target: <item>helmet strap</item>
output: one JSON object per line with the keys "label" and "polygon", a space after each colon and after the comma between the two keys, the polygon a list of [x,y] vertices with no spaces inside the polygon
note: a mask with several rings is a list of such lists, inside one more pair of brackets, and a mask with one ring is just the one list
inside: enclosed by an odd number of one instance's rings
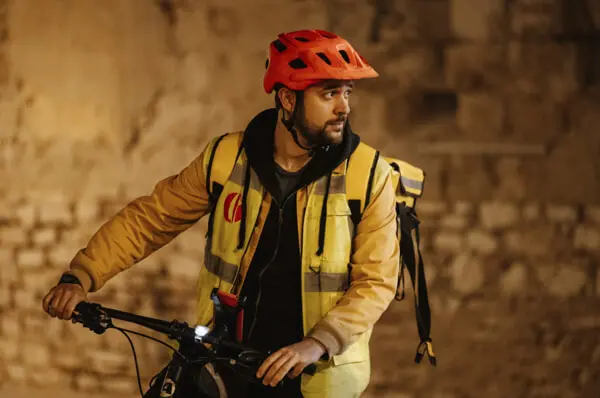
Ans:
{"label": "helmet strap", "polygon": [[310,147],[306,147],[300,143],[298,136],[298,132],[294,126],[294,122],[290,119],[286,120],[282,117],[282,122],[286,128],[290,133],[292,135],[293,139],[297,146],[298,146],[304,150],[308,151],[312,151],[314,148]]}
{"label": "helmet strap", "polygon": [[[290,133],[293,139],[297,146],[304,150],[308,152],[309,157],[313,157],[317,151],[323,151],[327,152],[329,149],[329,145],[320,145],[312,147],[306,147],[300,143],[298,136],[298,132],[295,126],[295,122],[294,122],[297,112],[297,107],[300,101],[297,100],[295,105],[289,118],[286,120],[284,116],[285,112],[282,112],[282,117],[281,119],[282,123]],[[300,91],[296,91],[296,95],[298,99],[304,94]]]}

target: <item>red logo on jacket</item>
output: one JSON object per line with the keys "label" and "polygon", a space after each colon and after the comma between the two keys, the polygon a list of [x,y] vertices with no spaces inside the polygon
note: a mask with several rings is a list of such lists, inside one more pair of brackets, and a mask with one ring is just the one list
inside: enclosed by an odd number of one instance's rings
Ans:
{"label": "red logo on jacket", "polygon": [[242,218],[241,195],[238,193],[229,193],[225,199],[224,206],[224,217],[227,222],[232,223],[239,222]]}

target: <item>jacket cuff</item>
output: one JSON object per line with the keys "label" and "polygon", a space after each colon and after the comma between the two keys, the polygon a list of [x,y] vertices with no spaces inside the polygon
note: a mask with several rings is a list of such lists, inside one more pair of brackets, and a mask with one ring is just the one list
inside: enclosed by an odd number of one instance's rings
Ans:
{"label": "jacket cuff", "polygon": [[323,328],[315,328],[306,336],[316,340],[320,343],[326,348],[326,353],[325,355],[329,360],[332,356],[337,355],[341,352],[342,346],[338,339],[336,338],[334,334],[327,330]]}
{"label": "jacket cuff", "polygon": [[90,290],[92,286],[92,280],[89,274],[85,271],[84,270],[75,268],[74,270],[73,268],[64,273],[69,274],[75,276],[81,283],[82,287],[87,294]]}

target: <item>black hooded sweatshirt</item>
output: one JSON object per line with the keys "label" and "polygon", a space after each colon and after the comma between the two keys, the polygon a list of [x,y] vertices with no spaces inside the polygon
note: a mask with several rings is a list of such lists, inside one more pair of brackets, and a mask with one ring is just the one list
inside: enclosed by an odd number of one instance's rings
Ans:
{"label": "black hooded sweatshirt", "polygon": [[267,191],[272,195],[273,199],[256,252],[252,260],[240,295],[248,298],[244,319],[244,340],[257,349],[274,351],[285,346],[300,342],[304,336],[302,314],[301,260],[296,212],[296,191],[301,188],[330,173],[353,153],[360,141],[359,137],[351,131],[348,122],[345,126],[344,137],[341,144],[330,147],[328,151],[319,150],[297,176],[282,176],[296,185],[287,197],[282,197],[280,182],[275,174],[277,169],[274,159],[274,135],[278,114],[275,109],[268,109],[258,114],[248,125],[244,134],[243,145],[250,165]]}

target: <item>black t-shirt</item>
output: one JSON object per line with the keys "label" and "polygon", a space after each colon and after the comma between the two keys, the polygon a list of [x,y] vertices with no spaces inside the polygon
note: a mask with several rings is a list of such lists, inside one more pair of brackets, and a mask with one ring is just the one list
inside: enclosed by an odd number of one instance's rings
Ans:
{"label": "black t-shirt", "polygon": [[276,200],[280,205],[284,201],[287,196],[296,189],[303,172],[306,168],[305,165],[301,170],[294,172],[290,172],[285,170],[275,162],[275,174],[279,189],[279,193],[276,198]]}

